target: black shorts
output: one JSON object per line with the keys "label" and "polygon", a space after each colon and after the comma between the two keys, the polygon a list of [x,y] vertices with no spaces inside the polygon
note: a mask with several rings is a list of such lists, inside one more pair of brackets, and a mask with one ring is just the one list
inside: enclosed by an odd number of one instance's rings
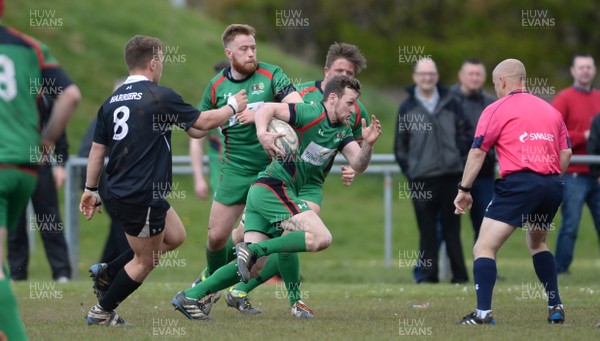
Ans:
{"label": "black shorts", "polygon": [[517,172],[509,175],[505,178],[496,180],[494,186],[494,196],[485,212],[485,216],[517,227],[543,229],[550,229],[555,215],[562,200],[564,181],[559,175],[542,175],[531,172]]}
{"label": "black shorts", "polygon": [[153,202],[153,206],[124,204],[115,199],[109,199],[109,205],[112,215],[118,219],[123,225],[125,233],[134,237],[151,237],[160,234],[164,230],[166,214],[171,205],[167,201]]}

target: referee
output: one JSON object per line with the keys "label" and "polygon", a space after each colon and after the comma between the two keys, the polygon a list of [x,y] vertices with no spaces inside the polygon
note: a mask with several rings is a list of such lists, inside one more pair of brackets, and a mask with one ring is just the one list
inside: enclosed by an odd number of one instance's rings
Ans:
{"label": "referee", "polygon": [[458,324],[495,324],[491,308],[492,295],[497,275],[496,253],[516,228],[521,227],[526,230],[526,242],[533,259],[534,269],[548,296],[548,323],[564,323],[565,316],[558,288],[555,260],[546,243],[548,230],[562,200],[563,181],[561,175],[565,172],[571,156],[571,146],[566,127],[559,112],[543,100],[528,93],[525,86],[526,74],[524,65],[517,59],[507,59],[498,64],[492,74],[498,100],[486,108],[479,120],[474,139],[454,203],[456,214],[465,214],[466,208],[471,208],[473,200],[469,192],[488,152],[492,146],[496,147],[500,169],[500,179],[496,180],[494,187],[494,196],[487,209],[474,250],[473,272],[477,299],[477,310],[460,320]]}

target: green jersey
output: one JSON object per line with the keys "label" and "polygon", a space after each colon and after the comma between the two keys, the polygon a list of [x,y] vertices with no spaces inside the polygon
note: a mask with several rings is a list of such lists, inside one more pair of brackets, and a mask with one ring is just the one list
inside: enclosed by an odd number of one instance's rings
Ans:
{"label": "green jersey", "polygon": [[354,140],[350,126],[343,124],[332,124],[322,103],[313,104],[301,103],[289,104],[290,116],[289,124],[294,128],[298,136],[299,144],[297,153],[273,160],[265,171],[260,173],[258,177],[271,177],[281,180],[298,195],[300,188],[316,175],[322,173],[323,167],[330,163],[338,150],[341,151],[346,145]]}
{"label": "green jersey", "polygon": [[[321,102],[323,99],[323,90],[321,86],[322,80],[303,83],[296,85],[296,88],[299,92],[305,103],[309,103],[312,104]],[[370,118],[367,111],[359,99],[355,104],[355,114],[351,115],[348,120],[355,140],[360,143],[362,140],[362,129],[361,118],[365,119],[368,126],[370,123]],[[322,172],[316,173],[309,181],[322,186],[333,165],[334,158],[329,162],[326,166],[322,168]]]}
{"label": "green jersey", "polygon": [[[206,89],[198,108],[202,111],[219,108],[227,104],[228,98],[245,88],[248,99],[248,109],[256,109],[262,102],[280,102],[289,94],[296,90],[286,74],[279,67],[260,62],[256,71],[244,79],[236,80],[231,77],[231,67],[226,68],[212,79]],[[258,172],[264,169],[269,163],[270,159],[258,141],[254,124],[246,125],[239,122],[233,115],[228,122],[221,127],[225,143],[223,162],[237,168]]]}
{"label": "green jersey", "polygon": [[6,164],[32,166],[44,163],[42,159],[48,155],[40,155],[44,152],[49,154],[53,151],[42,151],[39,146],[40,138],[40,117],[36,104],[43,94],[56,96],[67,86],[73,82],[64,74],[46,46],[35,39],[13,29],[0,26],[0,121],[2,125],[2,136],[0,140],[0,164]]}

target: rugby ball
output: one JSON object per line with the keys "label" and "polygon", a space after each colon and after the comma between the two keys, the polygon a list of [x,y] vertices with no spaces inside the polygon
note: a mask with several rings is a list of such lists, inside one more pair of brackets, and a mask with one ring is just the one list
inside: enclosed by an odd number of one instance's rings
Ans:
{"label": "rugby ball", "polygon": [[297,135],[294,129],[287,123],[279,119],[273,118],[270,122],[268,126],[267,131],[271,133],[285,133],[285,136],[280,137],[276,139],[275,144],[278,148],[282,149],[285,153],[285,155],[295,154],[298,149],[299,143]]}

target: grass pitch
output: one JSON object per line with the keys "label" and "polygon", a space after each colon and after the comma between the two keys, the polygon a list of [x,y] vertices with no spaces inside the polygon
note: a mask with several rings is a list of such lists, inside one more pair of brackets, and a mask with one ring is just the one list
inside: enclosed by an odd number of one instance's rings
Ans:
{"label": "grass pitch", "polygon": [[[175,293],[190,284],[186,282],[159,282],[150,280],[118,308],[119,312],[133,327],[109,328],[87,325],[83,318],[95,301],[89,281],[79,281],[61,285],[57,284],[51,290],[61,293],[55,297],[40,298],[41,283],[20,283],[14,286],[29,336],[32,340],[153,340],[166,338],[220,340],[278,340],[290,338],[304,340],[395,340],[403,337],[454,340],[546,340],[553,339],[576,340],[593,339],[600,336],[600,330],[594,327],[598,320],[598,286],[564,286],[562,292],[566,305],[567,322],[563,325],[547,325],[546,301],[532,283],[518,284],[508,278],[497,284],[494,299],[496,326],[461,326],[453,323],[474,309],[474,291],[471,285],[465,286],[447,284],[429,285],[401,284],[357,284],[305,283],[301,289],[306,301],[315,310],[316,318],[309,320],[294,319],[290,314],[287,299],[281,285],[264,285],[251,294],[253,304],[262,310],[263,314],[247,316],[227,307],[223,299],[213,306],[210,321],[191,321],[172,309],[170,301]],[[429,303],[428,309],[416,309],[411,306]]]}

